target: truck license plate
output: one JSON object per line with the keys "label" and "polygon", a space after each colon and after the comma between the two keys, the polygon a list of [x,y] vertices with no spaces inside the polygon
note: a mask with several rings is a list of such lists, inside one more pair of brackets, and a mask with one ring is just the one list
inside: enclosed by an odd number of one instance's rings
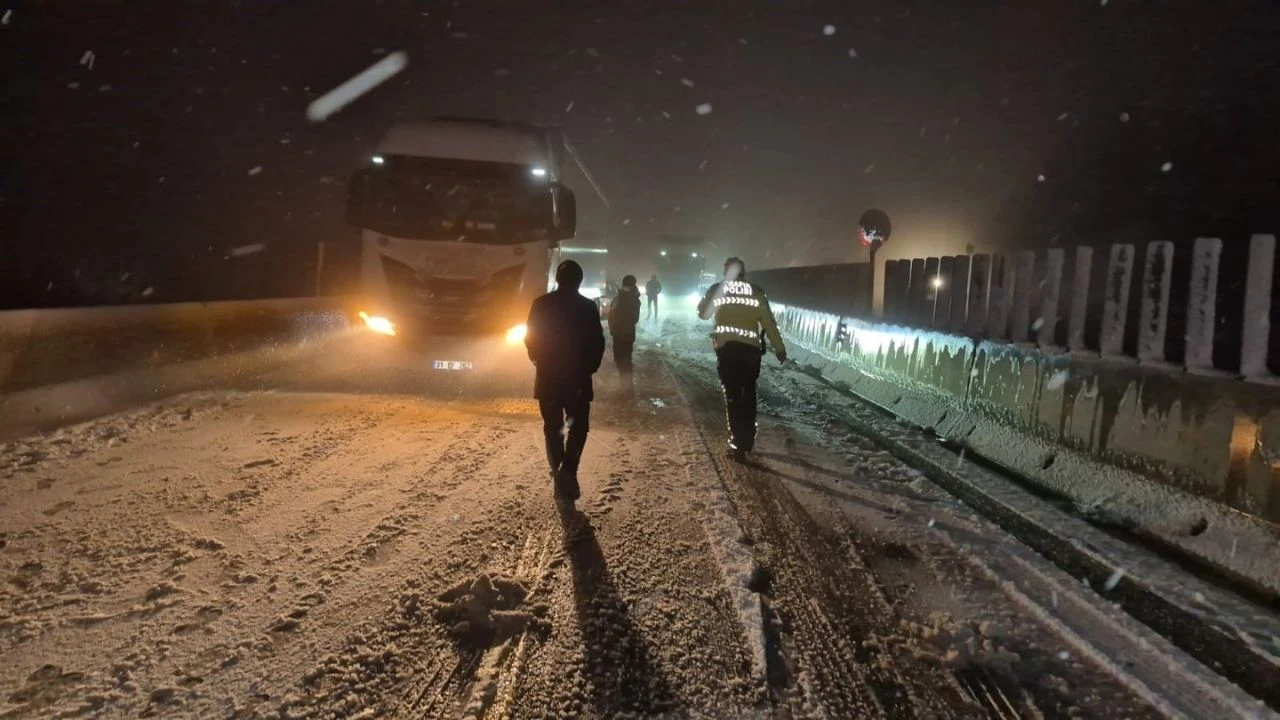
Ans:
{"label": "truck license plate", "polygon": [[440,370],[451,370],[455,371],[472,369],[472,363],[469,361],[457,361],[435,360],[433,363],[433,369]]}

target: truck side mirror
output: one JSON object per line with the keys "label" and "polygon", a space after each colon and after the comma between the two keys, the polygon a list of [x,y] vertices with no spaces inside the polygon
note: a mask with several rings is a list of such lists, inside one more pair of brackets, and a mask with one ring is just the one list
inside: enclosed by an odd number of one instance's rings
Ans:
{"label": "truck side mirror", "polygon": [[363,169],[353,173],[348,184],[346,198],[346,219],[347,223],[356,227],[368,227],[369,203],[372,196],[374,179],[371,169]]}
{"label": "truck side mirror", "polygon": [[570,239],[575,236],[577,220],[576,213],[576,197],[572,190],[560,183],[556,183],[552,189],[556,199],[554,225],[551,229],[559,239]]}

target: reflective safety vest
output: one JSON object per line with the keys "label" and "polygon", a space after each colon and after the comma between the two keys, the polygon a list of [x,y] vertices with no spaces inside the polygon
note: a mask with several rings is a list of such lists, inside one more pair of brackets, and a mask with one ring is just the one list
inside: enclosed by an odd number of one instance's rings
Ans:
{"label": "reflective safety vest", "polygon": [[753,345],[763,351],[762,336],[766,336],[775,353],[784,351],[785,347],[766,295],[762,289],[749,282],[735,280],[722,282],[712,286],[700,302],[697,308],[702,319],[715,318],[711,336],[717,350],[729,341]]}

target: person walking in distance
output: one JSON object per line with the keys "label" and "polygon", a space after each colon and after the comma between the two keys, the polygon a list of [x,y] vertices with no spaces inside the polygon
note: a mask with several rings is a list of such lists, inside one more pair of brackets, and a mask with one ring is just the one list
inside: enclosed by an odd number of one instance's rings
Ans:
{"label": "person walking in distance", "polygon": [[655,273],[646,284],[645,290],[647,299],[647,317],[651,319],[656,317],[658,313],[658,297],[662,291],[662,287]]}
{"label": "person walking in distance", "polygon": [[525,342],[529,357],[535,367],[534,397],[538,400],[543,424],[547,456],[557,498],[576,500],[580,495],[577,473],[589,430],[590,405],[593,398],[592,378],[602,363],[605,343],[599,310],[595,302],[581,295],[579,291],[584,275],[579,263],[569,260],[561,263],[556,270],[556,289],[534,301],[528,318]]}
{"label": "person walking in distance", "polygon": [[619,372],[622,383],[622,393],[625,398],[634,398],[634,385],[632,356],[636,338],[636,329],[640,316],[640,297],[635,276],[626,274],[607,312],[607,321],[612,342],[614,362]]}
{"label": "person walking in distance", "polygon": [[757,432],[756,417],[757,406],[756,385],[760,373],[762,357],[766,350],[765,336],[780,364],[787,360],[786,349],[764,290],[746,280],[745,265],[741,259],[732,256],[725,263],[724,280],[710,287],[698,306],[699,316],[703,319],[715,318],[711,336],[717,357],[717,369],[726,399],[730,449],[736,459],[741,460],[753,450]]}

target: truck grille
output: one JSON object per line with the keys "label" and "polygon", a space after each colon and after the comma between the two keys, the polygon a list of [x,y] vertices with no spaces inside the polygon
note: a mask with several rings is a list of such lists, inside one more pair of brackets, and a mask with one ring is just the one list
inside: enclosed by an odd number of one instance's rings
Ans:
{"label": "truck grille", "polygon": [[382,255],[382,267],[393,302],[412,316],[401,319],[405,325],[420,325],[434,333],[451,334],[470,334],[505,330],[511,322],[515,299],[520,288],[524,266],[519,265],[503,269],[484,279],[462,279],[435,277]]}

